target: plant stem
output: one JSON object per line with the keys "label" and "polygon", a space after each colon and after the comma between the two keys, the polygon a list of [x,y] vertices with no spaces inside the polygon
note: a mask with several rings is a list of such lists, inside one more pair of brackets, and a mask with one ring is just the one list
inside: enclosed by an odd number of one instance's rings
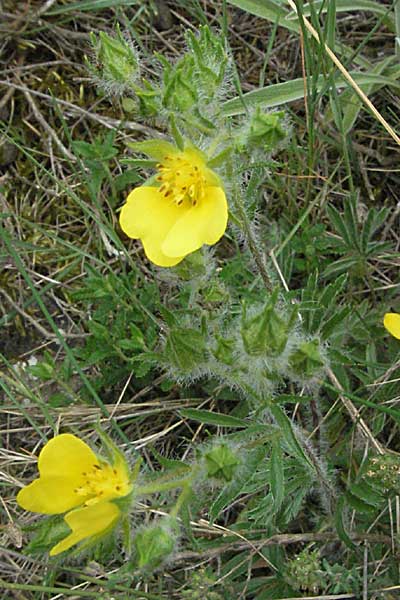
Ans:
{"label": "plant stem", "polygon": [[252,227],[246,212],[241,195],[234,172],[234,166],[231,161],[228,164],[228,176],[234,184],[232,199],[234,207],[240,219],[242,229],[245,235],[248,246],[261,276],[264,284],[268,292],[272,292],[272,284],[262,255],[257,245],[257,242],[253,234]]}

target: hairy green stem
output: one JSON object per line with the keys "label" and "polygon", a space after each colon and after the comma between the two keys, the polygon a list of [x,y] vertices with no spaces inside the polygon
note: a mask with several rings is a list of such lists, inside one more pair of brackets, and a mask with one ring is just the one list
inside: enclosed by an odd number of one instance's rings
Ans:
{"label": "hairy green stem", "polygon": [[233,205],[240,219],[243,232],[246,238],[247,243],[266,288],[270,293],[272,290],[272,284],[261,253],[257,245],[256,239],[253,234],[252,227],[246,211],[234,173],[234,166],[231,161],[228,161],[228,178],[234,183],[232,198]]}

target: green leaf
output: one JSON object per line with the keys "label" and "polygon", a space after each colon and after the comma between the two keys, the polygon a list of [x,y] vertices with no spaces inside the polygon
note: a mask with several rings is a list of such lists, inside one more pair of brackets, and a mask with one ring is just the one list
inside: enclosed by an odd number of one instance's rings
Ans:
{"label": "green leaf", "polygon": [[[372,12],[378,16],[382,16],[384,24],[394,31],[394,20],[390,6],[371,0],[336,0],[336,13],[342,12],[363,11]],[[327,4],[326,0],[314,0],[312,3],[312,10],[316,12],[320,15],[326,13],[329,9],[329,1]],[[311,3],[307,4],[303,5],[302,10],[303,17],[311,17]],[[290,12],[288,17],[289,19],[293,18],[297,18],[294,12]]]}
{"label": "green leaf", "polygon": [[28,530],[33,530],[35,534],[28,545],[25,550],[28,554],[39,555],[49,551],[54,546],[69,534],[70,530],[67,524],[61,515],[57,515],[42,519],[32,526],[27,528]]}
{"label": "green leaf", "polygon": [[280,428],[283,436],[290,449],[293,451],[294,455],[298,457],[300,461],[314,468],[308,457],[307,457],[296,436],[293,430],[291,422],[282,408],[278,405],[271,405],[268,407]]}
{"label": "green leaf", "polygon": [[289,11],[283,7],[281,3],[276,2],[272,0],[228,0],[229,3],[245,11],[283,26],[291,31],[299,32],[300,28],[297,21],[288,19]]}
{"label": "green leaf", "polygon": [[[358,95],[350,90],[346,90],[340,97],[340,101],[343,111],[343,129],[345,134],[349,133],[352,129],[363,106],[363,102]],[[381,75],[394,59],[394,56],[389,56],[375,66],[371,69],[371,74]],[[376,87],[373,83],[364,88],[364,92],[369,95],[373,92]]]}
{"label": "green leaf", "polygon": [[355,545],[349,536],[346,530],[343,519],[343,515],[345,504],[345,496],[341,496],[338,502],[335,514],[335,524],[337,532],[340,538],[346,546],[352,550],[356,549]]}
{"label": "green leaf", "polygon": [[138,173],[136,169],[129,169],[121,174],[115,177],[114,182],[115,188],[117,191],[121,191],[125,189],[128,185],[130,186],[142,181],[141,177]]}
{"label": "green leaf", "polygon": [[349,491],[351,495],[356,497],[371,506],[376,508],[380,506],[384,498],[383,497],[376,488],[372,487],[369,483],[365,481],[360,482],[351,485]]}
{"label": "green leaf", "polygon": [[358,512],[363,513],[371,513],[375,512],[376,508],[370,504],[366,502],[360,498],[352,494],[351,492],[347,491],[346,494],[346,500],[350,507]]}
{"label": "green leaf", "polygon": [[279,441],[276,441],[272,447],[270,466],[270,478],[271,490],[274,500],[274,504],[275,512],[278,512],[282,504],[284,496],[284,467],[283,456]]}
{"label": "green leaf", "polygon": [[249,423],[246,421],[232,416],[199,409],[182,409],[178,412],[184,417],[201,423],[232,428],[239,428],[248,427]]}
{"label": "green leaf", "polygon": [[[261,105],[265,108],[269,108],[278,106],[304,98],[304,78],[298,78],[286,82],[270,85],[247,93],[227,101],[223,104],[222,109],[224,116],[232,116],[242,114],[249,108]],[[357,84],[362,87],[366,85],[377,84],[392,86],[397,89],[400,88],[400,84],[391,78],[378,75],[373,75],[353,70],[350,74]],[[318,92],[324,91],[328,91],[328,86],[325,78],[321,74],[316,81],[316,88]],[[349,86],[348,82],[338,77],[335,81],[336,89],[346,88]]]}

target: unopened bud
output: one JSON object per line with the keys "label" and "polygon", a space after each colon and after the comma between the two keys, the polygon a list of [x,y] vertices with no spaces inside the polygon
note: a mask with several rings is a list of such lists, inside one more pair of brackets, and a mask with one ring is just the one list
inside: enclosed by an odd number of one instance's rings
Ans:
{"label": "unopened bud", "polygon": [[170,527],[170,522],[158,525],[151,525],[139,531],[136,535],[134,540],[134,544],[137,556],[137,561],[139,568],[156,568],[163,562],[174,549],[176,541],[176,537]]}
{"label": "unopened bud", "polygon": [[222,479],[228,482],[232,480],[240,461],[233,451],[225,444],[220,444],[214,448],[204,456],[207,470],[207,474],[211,477],[214,477],[218,479]]}
{"label": "unopened bud", "polygon": [[91,40],[96,56],[95,70],[98,77],[105,85],[115,85],[120,86],[121,90],[125,86],[129,87],[135,82],[139,74],[139,60],[136,52],[133,47],[123,36],[119,28],[117,28],[116,37],[112,37],[104,32],[100,32],[98,38],[92,32]]}
{"label": "unopened bud", "polygon": [[277,112],[263,112],[261,108],[257,107],[256,111],[251,115],[249,123],[238,137],[237,144],[239,150],[243,150],[247,147],[252,148],[259,148],[265,151],[272,151],[286,136],[286,132],[282,124],[285,117],[285,113],[281,111]]}
{"label": "unopened bud", "polygon": [[221,337],[217,337],[217,345],[213,352],[214,356],[221,362],[228,365],[232,365],[235,361],[234,352],[235,342],[231,339],[226,339]]}
{"label": "unopened bud", "polygon": [[321,353],[319,341],[316,339],[307,341],[300,344],[300,346],[293,352],[289,358],[289,363],[294,372],[298,375],[309,378],[315,375],[325,364]]}
{"label": "unopened bud", "polygon": [[278,293],[276,290],[272,295],[269,301],[261,311],[251,317],[247,317],[245,305],[243,308],[242,321],[242,338],[245,349],[248,354],[254,356],[279,356],[285,348],[287,342],[289,325],[278,313],[275,307],[277,301]]}

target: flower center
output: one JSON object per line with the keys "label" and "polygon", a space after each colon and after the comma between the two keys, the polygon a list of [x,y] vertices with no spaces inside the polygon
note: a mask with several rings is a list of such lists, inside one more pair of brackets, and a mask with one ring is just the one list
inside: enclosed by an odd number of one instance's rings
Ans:
{"label": "flower center", "polygon": [[83,484],[73,490],[77,495],[82,496],[82,502],[87,505],[91,505],[101,501],[126,496],[130,491],[131,487],[125,473],[122,473],[108,464],[104,463],[100,465],[96,464],[87,472],[82,472]]}
{"label": "flower center", "polygon": [[194,206],[205,197],[206,180],[204,170],[204,166],[200,160],[188,160],[184,153],[171,156],[165,156],[163,163],[157,165],[159,173],[156,179],[161,183],[159,191],[165,198],[171,199],[173,203],[179,206],[185,203],[189,203]]}

